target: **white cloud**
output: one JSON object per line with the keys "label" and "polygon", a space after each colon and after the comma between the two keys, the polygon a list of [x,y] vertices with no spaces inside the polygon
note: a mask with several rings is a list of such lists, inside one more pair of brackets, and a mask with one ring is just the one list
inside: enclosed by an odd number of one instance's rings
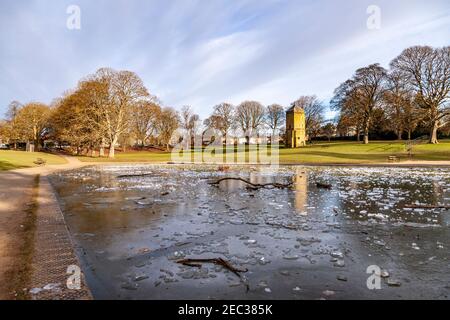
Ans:
{"label": "white cloud", "polygon": [[266,104],[277,102],[286,105],[302,94],[317,94],[322,100],[328,100],[336,86],[351,75],[357,67],[378,61],[387,67],[388,62],[408,46],[419,44],[438,46],[448,45],[450,25],[450,8],[445,0],[415,1],[377,1],[382,10],[382,28],[378,30],[366,30],[366,8],[373,1],[363,0],[340,2],[328,0],[306,2],[293,0],[255,1],[184,1],[98,1],[78,0],[82,13],[82,30],[71,32],[65,28],[66,8],[70,1],[39,0],[41,1],[0,2],[0,113],[13,98],[21,101],[36,100],[48,102],[76,84],[80,78],[104,66],[135,71],[142,77],[151,93],[160,96],[165,104],[177,107],[190,103],[203,117],[209,113],[213,105],[225,101],[237,103],[245,99],[254,99]]}

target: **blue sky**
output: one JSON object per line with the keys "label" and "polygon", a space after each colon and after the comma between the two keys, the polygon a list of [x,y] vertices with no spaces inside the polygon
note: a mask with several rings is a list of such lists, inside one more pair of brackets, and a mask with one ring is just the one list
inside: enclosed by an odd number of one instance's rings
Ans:
{"label": "blue sky", "polygon": [[[327,103],[335,88],[359,67],[378,62],[385,66],[406,47],[413,45],[450,46],[450,2],[446,0],[417,1],[413,0],[381,1],[349,0],[345,1],[255,0],[170,0],[166,1],[120,0],[37,0],[9,1],[1,0],[0,7],[0,116],[4,113],[10,101],[17,100],[21,102],[38,101],[49,103],[68,89],[74,88],[80,79],[102,67],[131,70],[140,76],[151,93],[157,95],[165,104],[179,108],[184,105],[190,105],[203,117],[207,116],[215,104],[226,101],[237,104],[246,99],[258,100],[264,104],[279,103],[286,106],[301,95],[315,94]],[[69,30],[66,26],[67,15],[66,10],[69,5],[78,5],[81,10],[81,30]],[[369,30],[366,24],[369,15],[366,11],[369,5],[377,5],[381,10],[381,29]]]}

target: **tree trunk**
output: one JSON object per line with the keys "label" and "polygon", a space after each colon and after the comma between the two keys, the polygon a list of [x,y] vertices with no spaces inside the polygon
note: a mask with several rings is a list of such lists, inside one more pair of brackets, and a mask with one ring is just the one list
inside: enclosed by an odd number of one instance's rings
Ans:
{"label": "tree trunk", "polygon": [[368,133],[365,133],[364,135],[364,139],[363,143],[365,144],[369,144],[369,138]]}
{"label": "tree trunk", "polygon": [[370,121],[368,120],[366,120],[364,127],[364,142],[362,143],[367,144],[369,143],[369,129]]}
{"label": "tree trunk", "polygon": [[411,130],[408,130],[408,140],[411,140]]}
{"label": "tree trunk", "polygon": [[397,132],[397,140],[402,140],[402,136],[403,130],[399,129]]}
{"label": "tree trunk", "polygon": [[438,142],[437,136],[438,126],[438,121],[435,121],[432,126],[431,130],[429,143],[433,144],[437,144]]}
{"label": "tree trunk", "polygon": [[104,157],[105,155],[105,150],[104,139],[102,138],[100,147],[99,151],[99,155],[100,157]]}
{"label": "tree trunk", "polygon": [[115,158],[115,146],[117,142],[117,138],[114,138],[110,143],[109,152],[109,156],[107,157],[111,158]]}

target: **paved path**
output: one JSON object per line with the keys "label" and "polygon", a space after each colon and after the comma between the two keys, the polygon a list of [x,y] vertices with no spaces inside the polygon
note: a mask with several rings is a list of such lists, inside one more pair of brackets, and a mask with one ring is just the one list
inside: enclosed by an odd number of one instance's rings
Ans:
{"label": "paved path", "polygon": [[9,299],[14,298],[14,293],[11,291],[9,279],[16,272],[15,267],[21,258],[20,252],[22,245],[22,240],[24,235],[23,227],[26,215],[27,203],[31,201],[32,195],[33,179],[33,175],[27,175],[14,172],[8,172],[4,173],[0,173],[0,299]]}
{"label": "paved path", "polygon": [[[34,249],[32,260],[32,270],[30,288],[42,288],[49,284],[52,290],[43,290],[36,295],[31,296],[35,298],[54,299],[64,298],[85,299],[90,297],[88,290],[84,289],[68,293],[65,289],[66,272],[68,265],[77,264],[76,256],[74,255],[69,235],[56,199],[46,176],[52,172],[77,168],[88,165],[73,157],[66,157],[67,163],[63,165],[54,165],[14,170],[0,173],[0,299],[16,299],[16,293],[12,291],[10,278],[16,275],[16,267],[22,262],[23,258],[21,251],[25,234],[23,227],[26,221],[26,213],[32,199],[33,188],[36,176],[40,174],[40,185],[38,197],[38,208],[36,212],[36,223]],[[58,288],[55,283],[60,283]]]}
{"label": "paved path", "polygon": [[[39,188],[38,199],[39,206],[37,212],[34,251],[31,267],[31,279],[30,283],[31,293],[31,298],[40,300],[43,299],[63,300],[74,299],[90,299],[91,295],[81,272],[80,264],[74,252],[74,247],[62,213],[51,185],[46,176],[41,176]],[[76,289],[69,289],[67,286],[67,279],[76,272],[80,275]]]}

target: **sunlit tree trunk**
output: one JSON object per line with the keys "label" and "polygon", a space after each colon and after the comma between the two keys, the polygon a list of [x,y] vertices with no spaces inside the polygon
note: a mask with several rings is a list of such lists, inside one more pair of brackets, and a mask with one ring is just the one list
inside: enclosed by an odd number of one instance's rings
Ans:
{"label": "sunlit tree trunk", "polygon": [[434,144],[438,144],[437,132],[438,130],[439,125],[438,121],[434,121],[434,125],[433,123],[431,130],[429,143]]}
{"label": "sunlit tree trunk", "polygon": [[366,120],[364,127],[364,139],[363,143],[366,144],[370,143],[369,142],[369,131],[370,121],[368,120]]}
{"label": "sunlit tree trunk", "polygon": [[106,156],[105,155],[105,145],[104,138],[102,138],[101,141],[99,152],[99,156],[102,157]]}
{"label": "sunlit tree trunk", "polygon": [[115,158],[115,146],[117,142],[117,138],[116,138],[112,139],[112,140],[110,144],[109,153],[108,157],[112,159]]}

